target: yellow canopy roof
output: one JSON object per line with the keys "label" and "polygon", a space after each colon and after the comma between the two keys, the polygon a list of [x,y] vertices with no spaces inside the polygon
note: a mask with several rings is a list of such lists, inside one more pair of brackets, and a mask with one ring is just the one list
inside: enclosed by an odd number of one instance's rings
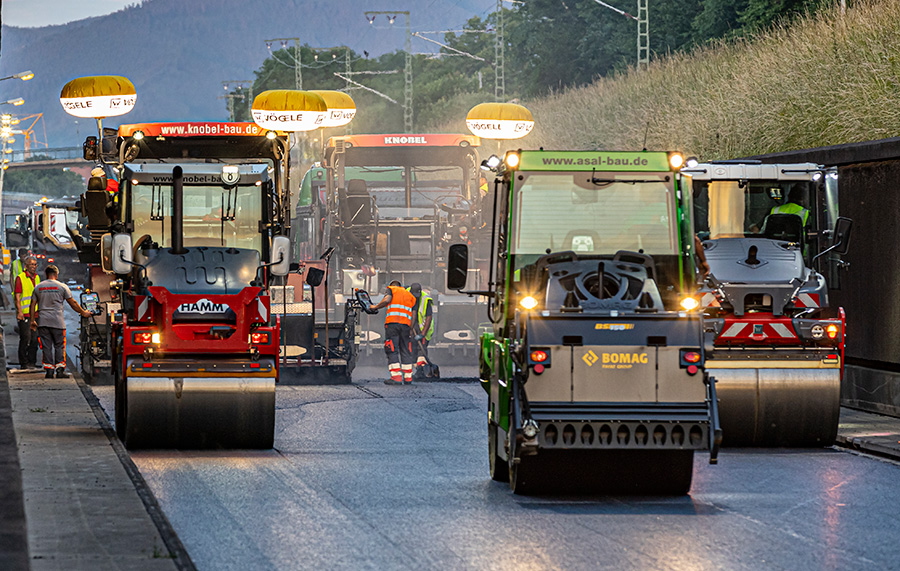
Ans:
{"label": "yellow canopy roof", "polygon": [[328,106],[321,95],[309,91],[289,90],[268,90],[256,96],[251,109],[263,111],[302,111],[327,112]]}
{"label": "yellow canopy roof", "polygon": [[534,121],[533,117],[530,111],[523,106],[511,103],[498,103],[495,102],[479,104],[472,108],[467,115],[467,120],[492,120],[515,121]]}
{"label": "yellow canopy roof", "polygon": [[115,96],[136,95],[136,90],[131,81],[122,76],[105,75],[107,76],[92,76],[76,78],[65,84],[60,93],[60,98],[67,99],[107,96]]}
{"label": "yellow canopy roof", "polygon": [[351,96],[343,92],[331,90],[312,90],[309,92],[321,96],[329,109],[355,109],[356,107],[355,103]]}

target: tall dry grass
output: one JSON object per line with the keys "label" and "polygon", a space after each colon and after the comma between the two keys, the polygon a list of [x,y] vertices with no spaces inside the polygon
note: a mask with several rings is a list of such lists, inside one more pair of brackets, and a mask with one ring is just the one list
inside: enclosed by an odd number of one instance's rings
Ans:
{"label": "tall dry grass", "polygon": [[[651,149],[682,150],[706,160],[726,158],[891,137],[900,135],[900,0],[856,0],[842,16],[836,6],[796,21],[789,27],[777,26],[751,40],[721,43],[686,54],[677,54],[655,60],[648,70],[600,79],[587,87],[572,89],[544,98],[521,102],[531,110],[536,120],[535,130],[518,144],[521,148],[630,150],[645,147]],[[461,119],[446,127],[454,130],[466,129]]]}

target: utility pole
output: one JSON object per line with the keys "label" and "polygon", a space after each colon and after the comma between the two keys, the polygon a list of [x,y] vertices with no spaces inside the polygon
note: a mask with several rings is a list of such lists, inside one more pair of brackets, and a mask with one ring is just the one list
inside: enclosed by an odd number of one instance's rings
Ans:
{"label": "utility pole", "polygon": [[638,28],[637,41],[637,66],[638,70],[647,70],[649,67],[649,23],[648,0],[637,0],[638,4],[638,13],[637,24]]}
{"label": "utility pole", "polygon": [[[345,46],[334,46],[332,47],[320,47],[310,48],[314,53],[315,60],[318,61],[318,51],[326,51],[330,52],[341,49],[345,50],[344,67],[345,67],[344,76],[346,84],[344,91],[350,91],[351,87],[351,84],[349,79],[352,74],[351,67],[351,51],[349,47]],[[346,134],[352,134],[352,121],[345,126]],[[337,61],[337,55],[332,52],[332,59]]]}
{"label": "utility pole", "polygon": [[501,102],[505,100],[505,64],[504,60],[505,50],[505,46],[503,22],[503,9],[502,0],[497,0],[497,18],[495,44],[495,97],[496,101]]}
{"label": "utility pole", "polygon": [[598,4],[626,17],[633,19],[637,22],[637,60],[636,65],[638,70],[646,70],[649,66],[649,21],[648,0],[637,0],[637,17],[615,7],[600,0],[593,0]]}
{"label": "utility pole", "polygon": [[[227,80],[222,82],[223,87],[227,94],[221,97],[227,100],[230,119],[233,123],[236,119],[236,115],[234,105],[234,100],[240,98],[245,98],[248,102],[248,108],[252,105],[253,97],[253,80]],[[235,86],[242,91],[246,88],[246,95],[243,94],[239,95],[233,93],[229,93],[229,89]]]}
{"label": "utility pole", "polygon": [[296,37],[290,38],[277,38],[265,40],[267,46],[271,51],[271,44],[276,41],[281,43],[283,49],[286,49],[289,41],[294,41],[294,59],[295,81],[295,89],[302,90],[302,68],[301,53],[300,38]]}
{"label": "utility pole", "polygon": [[[350,50],[348,47],[345,52],[345,72],[347,79],[345,90],[349,91],[351,87],[349,80],[352,72],[351,69],[351,65]],[[346,125],[345,129],[346,135],[352,135],[353,132],[352,127],[352,121]]]}
{"label": "utility pole", "polygon": [[410,11],[368,11],[364,13],[370,24],[373,24],[377,15],[386,15],[392,25],[397,15],[404,15],[406,20],[405,56],[404,83],[404,131],[411,134],[413,127],[413,105],[412,100],[413,90],[412,61],[411,44]]}

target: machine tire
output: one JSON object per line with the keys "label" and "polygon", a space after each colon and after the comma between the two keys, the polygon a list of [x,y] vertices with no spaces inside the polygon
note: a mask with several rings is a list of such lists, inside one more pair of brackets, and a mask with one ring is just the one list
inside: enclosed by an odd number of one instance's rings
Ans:
{"label": "machine tire", "polygon": [[509,421],[509,447],[508,470],[509,485],[514,494],[529,495],[547,491],[549,480],[546,473],[547,465],[540,455],[521,456],[516,463],[518,451],[516,449],[516,412],[511,405]]}
{"label": "machine tire", "polygon": [[501,482],[505,483],[509,482],[509,476],[510,474],[507,462],[498,455],[497,443],[499,432],[499,427],[488,420],[488,443],[489,465],[490,474],[493,481]]}

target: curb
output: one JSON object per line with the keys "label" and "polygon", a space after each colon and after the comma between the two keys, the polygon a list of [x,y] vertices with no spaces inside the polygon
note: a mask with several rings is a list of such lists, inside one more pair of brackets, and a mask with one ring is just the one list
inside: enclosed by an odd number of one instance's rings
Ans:
{"label": "curb", "polygon": [[838,435],[835,441],[835,446],[848,449],[862,452],[895,461],[900,461],[900,449],[882,445],[865,438]]}
{"label": "curb", "polygon": [[196,567],[187,551],[140,472],[112,427],[99,401],[74,367],[74,363],[71,358],[67,356],[68,365],[73,374],[74,379],[95,416],[104,433],[109,440],[112,448],[125,470],[145,508],[157,529],[177,568],[181,571],[196,571]]}
{"label": "curb", "polygon": [[6,370],[5,337],[0,330],[0,395],[0,560],[4,569],[10,571],[26,571],[30,569],[30,560],[21,470],[18,455],[18,445],[13,426],[11,401]]}

